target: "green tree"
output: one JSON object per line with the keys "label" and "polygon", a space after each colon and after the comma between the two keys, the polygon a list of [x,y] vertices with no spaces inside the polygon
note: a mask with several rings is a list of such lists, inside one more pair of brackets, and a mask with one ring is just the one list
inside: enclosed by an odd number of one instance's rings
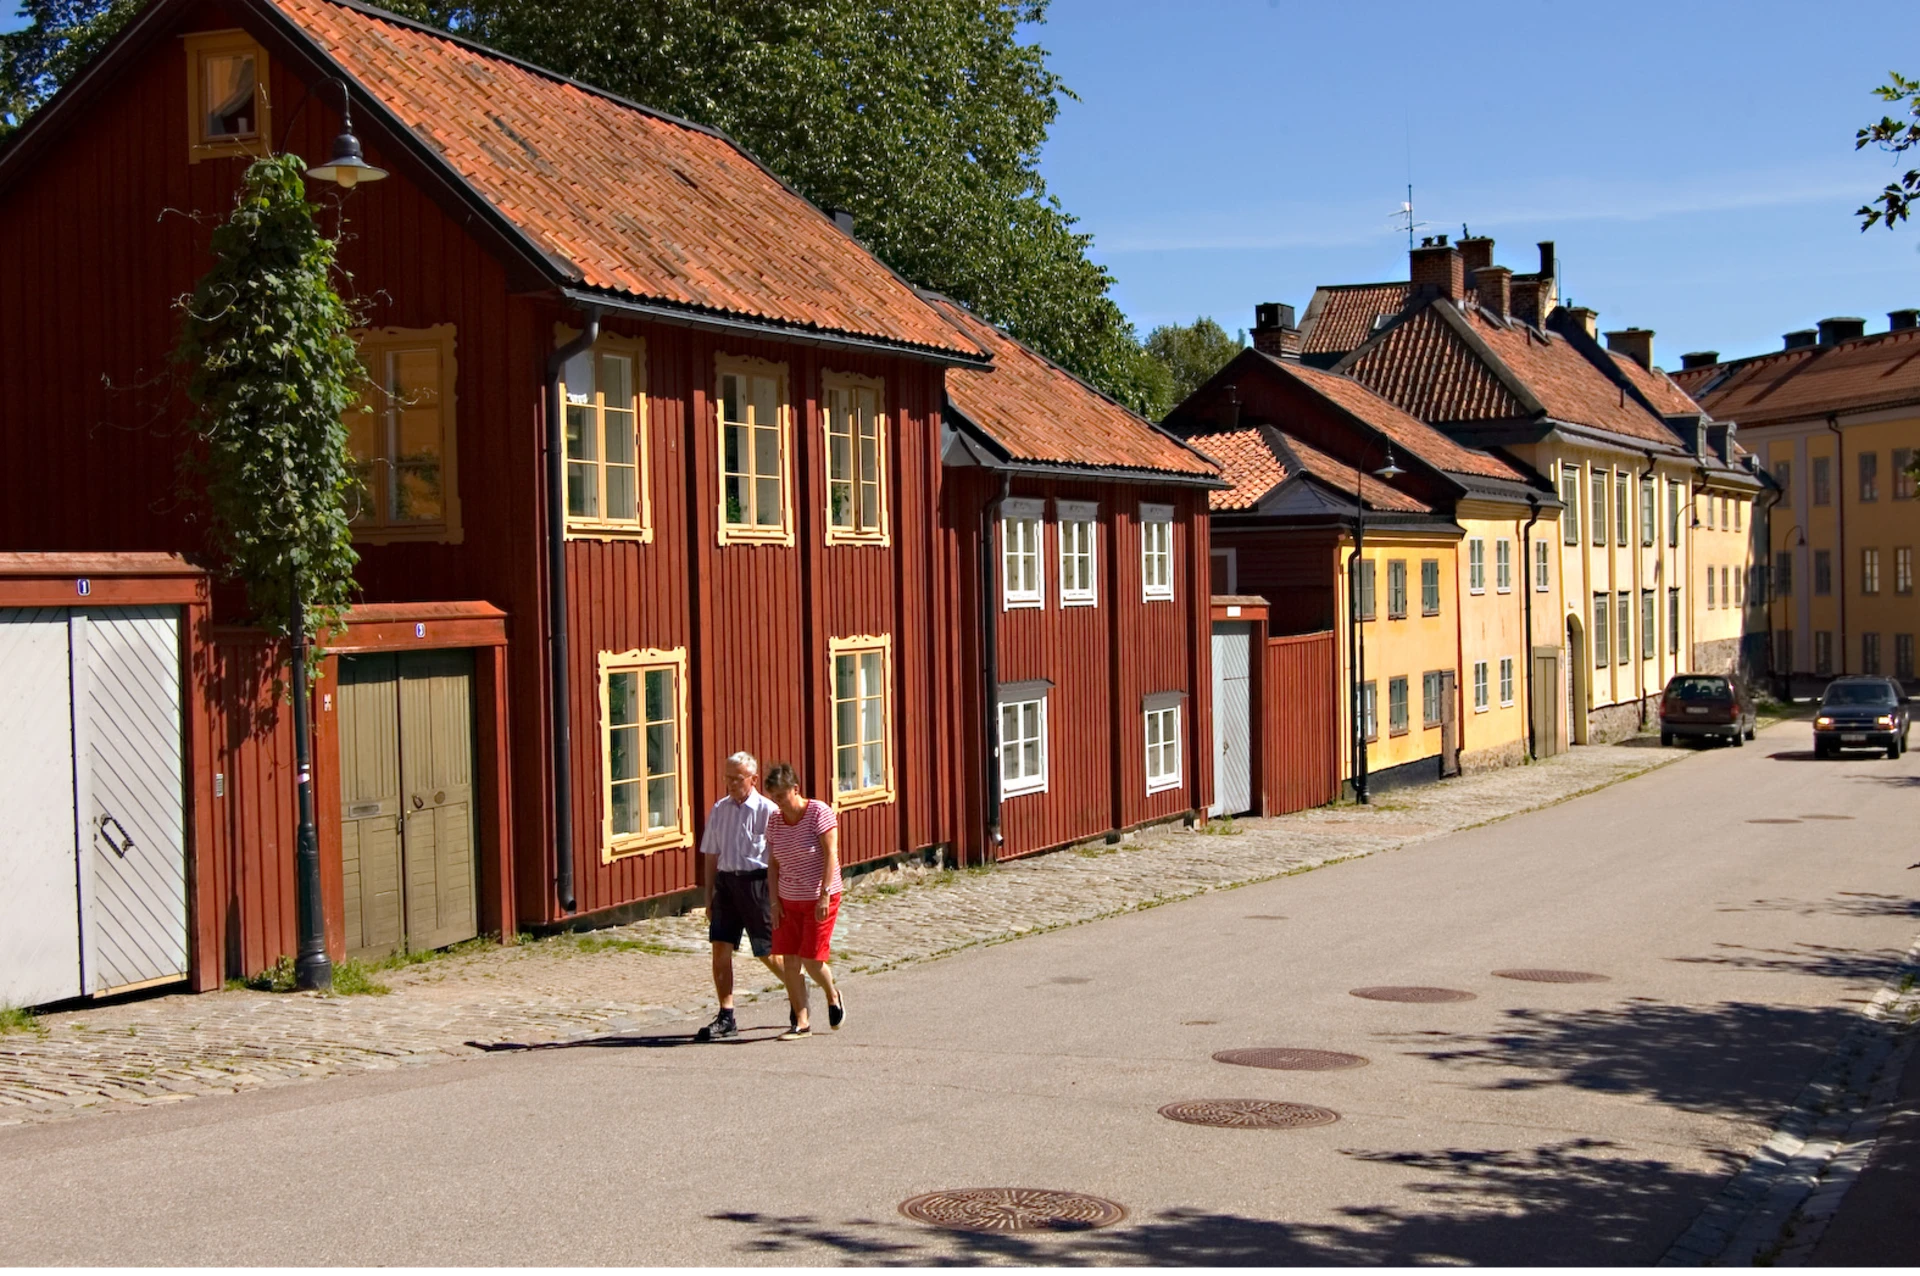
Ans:
{"label": "green tree", "polygon": [[[589,0],[562,6],[541,0],[391,0],[395,9],[561,73],[729,133],[814,203],[852,211],[861,240],[905,278],[947,294],[1131,406],[1151,408],[1158,375],[1111,295],[1112,275],[1088,256],[1091,240],[1046,188],[1038,170],[1039,152],[1069,90],[1047,66],[1045,49],[1022,39],[1022,28],[1044,23],[1047,0],[920,0],[908,6],[855,0]],[[144,0],[28,0],[35,25],[10,38],[0,95],[18,122],[66,79]]]}
{"label": "green tree", "polygon": [[344,415],[360,401],[365,379],[350,332],[354,317],[334,287],[336,244],[321,234],[305,194],[300,158],[277,155],[251,164],[232,214],[211,236],[215,261],[187,302],[176,360],[187,372],[196,447],[185,463],[196,488],[205,490],[213,544],[228,572],[244,585],[251,611],[273,632],[288,634],[296,588],[317,634],[335,629],[354,592],[349,502],[359,490]]}
{"label": "green tree", "polygon": [[[1900,155],[1920,144],[1920,79],[1911,79],[1890,71],[1889,82],[1875,89],[1874,93],[1886,103],[1904,104],[1907,118],[1899,121],[1890,115],[1856,131],[1856,150],[1875,145],[1894,155]],[[1887,185],[1874,200],[1860,207],[1855,214],[1862,219],[1863,232],[1879,222],[1891,230],[1896,222],[1906,220],[1914,202],[1920,201],[1920,169],[1913,169]]]}
{"label": "green tree", "polygon": [[1244,331],[1232,337],[1212,318],[1203,316],[1190,325],[1173,324],[1156,327],[1146,338],[1144,351],[1164,373],[1167,401],[1154,416],[1162,415],[1173,406],[1183,401],[1239,353],[1246,343]]}

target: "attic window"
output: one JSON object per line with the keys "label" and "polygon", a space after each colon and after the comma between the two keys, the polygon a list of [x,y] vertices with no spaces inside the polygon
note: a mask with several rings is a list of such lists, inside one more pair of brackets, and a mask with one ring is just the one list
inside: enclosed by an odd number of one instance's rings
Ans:
{"label": "attic window", "polygon": [[187,36],[185,43],[188,72],[188,109],[190,161],[237,155],[266,155],[270,114],[267,88],[269,67],[266,54],[244,31],[232,30]]}

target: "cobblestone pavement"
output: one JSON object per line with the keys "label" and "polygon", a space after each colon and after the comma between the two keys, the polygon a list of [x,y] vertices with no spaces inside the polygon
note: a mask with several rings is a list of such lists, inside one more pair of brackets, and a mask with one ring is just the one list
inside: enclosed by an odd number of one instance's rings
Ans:
{"label": "cobblestone pavement", "polygon": [[[0,1036],[0,1126],[131,1108],[368,1070],[420,1066],[476,1052],[479,1044],[577,1039],[705,1016],[712,1004],[703,914],[697,913],[501,947],[490,946],[374,975],[392,989],[386,996],[327,997],[242,990],[158,997],[44,1015],[36,1032]],[[916,867],[869,873],[851,885],[839,919],[835,960],[842,974],[875,971],[1401,847],[1571,798],[1690,755],[1631,744],[1573,750],[1535,765],[1484,772],[1430,786],[1380,795],[1373,807],[1338,806],[1191,832],[1173,825],[984,870],[949,872]],[[737,962],[743,1003],[778,986],[762,967]]]}

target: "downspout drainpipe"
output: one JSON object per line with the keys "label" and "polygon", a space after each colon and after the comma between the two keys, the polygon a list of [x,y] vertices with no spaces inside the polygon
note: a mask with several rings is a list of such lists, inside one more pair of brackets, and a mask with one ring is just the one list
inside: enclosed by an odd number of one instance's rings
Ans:
{"label": "downspout drainpipe", "polygon": [[[1644,660],[1635,653],[1630,653],[1636,670],[1636,688],[1639,705],[1639,725],[1643,730],[1648,722],[1647,689],[1644,679]],[[1646,544],[1636,545],[1635,564],[1636,595],[1634,605],[1639,606],[1640,598],[1648,589],[1643,576]],[[1640,475],[1642,491],[1647,480],[1656,478],[1657,464],[1650,449],[1645,454],[1649,468]],[[1658,555],[1659,526],[1656,512],[1653,529],[1656,559]],[[1660,599],[1655,595],[1654,628],[1657,632],[1660,613]],[[1651,490],[1655,493],[1654,507],[1657,511],[1658,484]],[[1654,659],[1659,660],[1660,652],[1656,641]],[[1646,639],[1644,632],[1640,635],[1643,651]],[[1643,509],[1640,517],[1643,523],[1647,516]],[[1638,530],[1635,528],[1634,539],[1639,540]],[[1664,690],[1665,682],[1662,678],[1660,685]]]}
{"label": "downspout drainpipe", "polygon": [[[1775,596],[1774,557],[1771,535],[1771,516],[1784,492],[1777,489],[1762,492],[1766,499],[1764,506],[1756,499],[1754,525],[1749,527],[1749,535],[1761,548],[1761,571],[1755,575],[1765,584],[1766,649],[1764,655],[1765,667],[1779,679],[1778,671],[1773,670],[1775,647],[1773,616]],[[1788,699],[1784,686],[1775,683],[1779,700]],[[1751,606],[1752,591],[1750,585],[1748,595]]]}
{"label": "downspout drainpipe", "polygon": [[997,848],[1003,844],[1001,817],[1002,802],[997,709],[998,668],[997,625],[999,556],[996,550],[996,534],[1001,506],[1010,494],[1010,475],[1002,473],[999,491],[982,507],[980,578],[981,582],[983,722],[985,794],[983,863],[995,863]]}
{"label": "downspout drainpipe", "polygon": [[1835,583],[1838,602],[1838,670],[1841,675],[1848,674],[1847,595],[1847,552],[1845,536],[1845,495],[1847,483],[1844,461],[1844,440],[1835,414],[1829,414],[1826,423],[1828,429],[1834,434],[1836,443],[1835,464],[1835,497],[1837,579]]}
{"label": "downspout drainpipe", "polygon": [[1538,496],[1529,494],[1530,517],[1524,525],[1522,538],[1523,612],[1526,712],[1527,716],[1527,744],[1529,761],[1536,760],[1538,756],[1535,725],[1534,642],[1532,596],[1536,586],[1531,551],[1531,531],[1539,519],[1540,503]]}
{"label": "downspout drainpipe", "polygon": [[567,507],[564,412],[560,382],[566,362],[594,346],[601,328],[598,309],[585,309],[583,329],[575,338],[551,352],[547,360],[546,403],[549,641],[555,866],[557,899],[563,913],[573,914],[577,904],[574,881],[571,745],[567,623],[569,597],[565,546]]}

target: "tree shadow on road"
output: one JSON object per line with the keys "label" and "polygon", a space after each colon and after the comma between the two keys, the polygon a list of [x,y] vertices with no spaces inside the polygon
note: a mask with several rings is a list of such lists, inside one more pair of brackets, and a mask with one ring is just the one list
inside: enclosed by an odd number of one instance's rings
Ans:
{"label": "tree shadow on road", "polygon": [[[1689,1169],[1600,1140],[1574,1139],[1517,1149],[1343,1150],[1339,1155],[1399,1173],[1379,1191],[1394,1204],[1357,1203],[1338,1208],[1335,1221],[1291,1221],[1180,1207],[1134,1216],[1114,1227],[1059,1235],[940,1231],[898,1217],[842,1219],[735,1212],[710,1216],[742,1227],[741,1252],[789,1261],[872,1265],[1103,1265],[1226,1266],[1352,1263],[1574,1263],[1611,1265],[1654,1262],[1734,1168],[1724,1163],[1706,1171]],[[1277,1175],[1271,1193],[1285,1197]]]}
{"label": "tree shadow on road", "polygon": [[1751,900],[1743,904],[1721,904],[1716,910],[1720,912],[1791,912],[1801,916],[1829,915],[1857,919],[1896,917],[1920,919],[1920,899],[1900,895],[1869,892],[1839,892],[1830,900],[1818,901],[1777,898]]}
{"label": "tree shadow on road", "polygon": [[1758,948],[1739,944],[1716,943],[1714,955],[1669,958],[1676,963],[1712,965],[1753,972],[1799,974],[1879,984],[1891,977],[1903,964],[1905,952],[1891,949],[1866,950],[1801,942],[1789,948]]}
{"label": "tree shadow on road", "polygon": [[1519,1009],[1505,1011],[1505,1024],[1489,1034],[1431,1031],[1383,1035],[1414,1054],[1470,1074],[1486,1074],[1480,1085],[1489,1090],[1526,1091],[1565,1087],[1612,1094],[1642,1096],[1668,1107],[1770,1125],[1790,1103],[1829,1051],[1858,1019],[1856,1011],[1840,1007],[1797,1007],[1734,1002],[1692,1007],[1633,997],[1615,1006],[1566,1011]]}

